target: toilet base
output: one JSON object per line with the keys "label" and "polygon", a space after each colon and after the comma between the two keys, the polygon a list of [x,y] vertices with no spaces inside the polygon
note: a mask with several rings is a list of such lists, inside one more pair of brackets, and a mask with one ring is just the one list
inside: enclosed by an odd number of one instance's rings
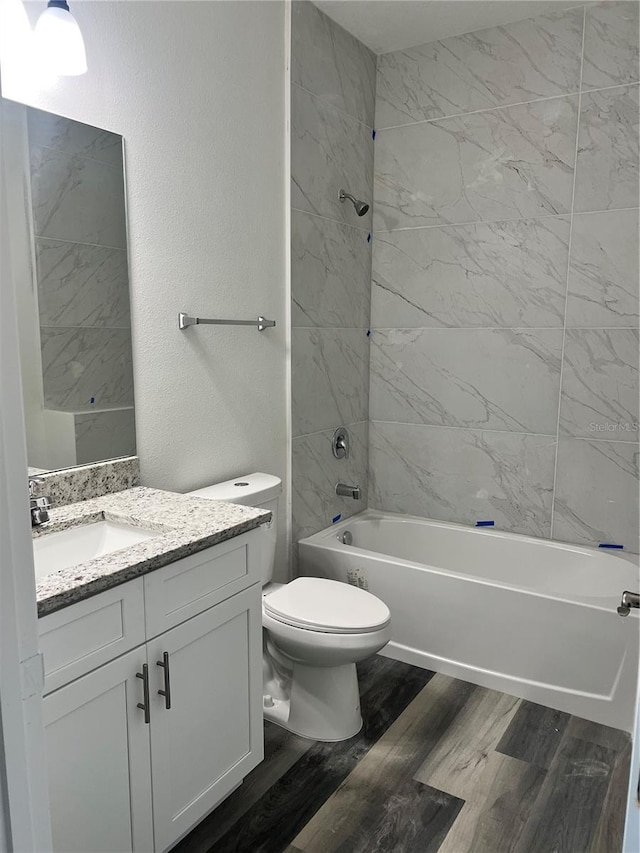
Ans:
{"label": "toilet base", "polygon": [[302,737],[325,742],[336,742],[348,739],[356,735],[362,727],[359,691],[356,666],[352,663],[333,667],[308,666],[294,661],[289,698],[277,698],[265,699],[264,718]]}

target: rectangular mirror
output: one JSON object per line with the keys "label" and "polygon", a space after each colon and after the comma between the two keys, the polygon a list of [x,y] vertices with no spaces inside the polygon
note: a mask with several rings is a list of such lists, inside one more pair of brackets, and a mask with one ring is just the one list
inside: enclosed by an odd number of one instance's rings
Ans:
{"label": "rectangular mirror", "polygon": [[7,160],[9,164],[12,262],[16,275],[21,366],[30,474],[136,454],[124,169],[122,136],[29,107],[4,101],[7,118]]}

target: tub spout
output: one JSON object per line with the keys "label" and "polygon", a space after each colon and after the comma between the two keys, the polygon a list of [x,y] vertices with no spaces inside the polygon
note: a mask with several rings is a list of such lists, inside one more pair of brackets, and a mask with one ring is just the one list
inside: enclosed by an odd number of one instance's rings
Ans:
{"label": "tub spout", "polygon": [[622,595],[621,602],[617,609],[617,613],[621,616],[624,617],[628,616],[631,608],[640,608],[640,594],[628,591],[624,591]]}
{"label": "tub spout", "polygon": [[335,491],[338,496],[350,497],[355,500],[359,500],[361,495],[361,491],[359,485],[354,486],[341,483],[337,483]]}

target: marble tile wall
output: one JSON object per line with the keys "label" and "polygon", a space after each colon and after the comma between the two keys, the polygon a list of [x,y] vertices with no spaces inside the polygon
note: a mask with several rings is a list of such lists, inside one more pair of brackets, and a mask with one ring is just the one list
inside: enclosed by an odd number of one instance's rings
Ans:
{"label": "marble tile wall", "polygon": [[[371,289],[371,211],[359,219],[351,203],[341,204],[338,197],[342,187],[371,205],[373,192],[373,130],[376,68],[375,57],[364,45],[305,0],[292,4],[292,51],[291,66],[292,112],[291,168],[292,222],[291,253],[292,277],[292,473],[293,559],[295,568],[297,539],[327,527],[337,515],[348,516],[367,507],[369,390],[369,328]],[[331,451],[332,432],[340,425],[348,427],[352,442],[350,460],[336,460]],[[357,501],[335,495],[335,485],[339,481],[361,485],[362,499]]]}
{"label": "marble tile wall", "polygon": [[118,135],[37,110],[27,110],[33,220],[44,399],[44,408],[75,413],[77,462],[90,461],[135,453],[132,365],[122,140]]}
{"label": "marble tile wall", "polygon": [[638,3],[612,1],[534,18],[380,56],[377,69],[370,372],[370,506],[472,524],[490,519],[503,529],[586,544],[617,543],[638,553],[638,353],[638,80]]}
{"label": "marble tile wall", "polygon": [[77,464],[82,465],[92,462],[101,456],[111,459],[135,455],[136,444],[135,437],[135,420],[133,408],[123,409],[105,410],[101,412],[92,412],[75,416],[75,439],[77,459]]}

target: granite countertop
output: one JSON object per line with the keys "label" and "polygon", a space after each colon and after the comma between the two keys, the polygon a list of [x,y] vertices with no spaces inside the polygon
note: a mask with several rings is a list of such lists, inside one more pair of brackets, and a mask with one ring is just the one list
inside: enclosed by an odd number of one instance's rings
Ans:
{"label": "granite countertop", "polygon": [[132,525],[157,532],[158,536],[89,561],[36,579],[36,593],[38,616],[43,616],[185,557],[251,530],[270,520],[271,513],[265,510],[142,487],[124,490],[51,510],[49,523],[33,530],[34,539],[77,526],[103,520]]}

